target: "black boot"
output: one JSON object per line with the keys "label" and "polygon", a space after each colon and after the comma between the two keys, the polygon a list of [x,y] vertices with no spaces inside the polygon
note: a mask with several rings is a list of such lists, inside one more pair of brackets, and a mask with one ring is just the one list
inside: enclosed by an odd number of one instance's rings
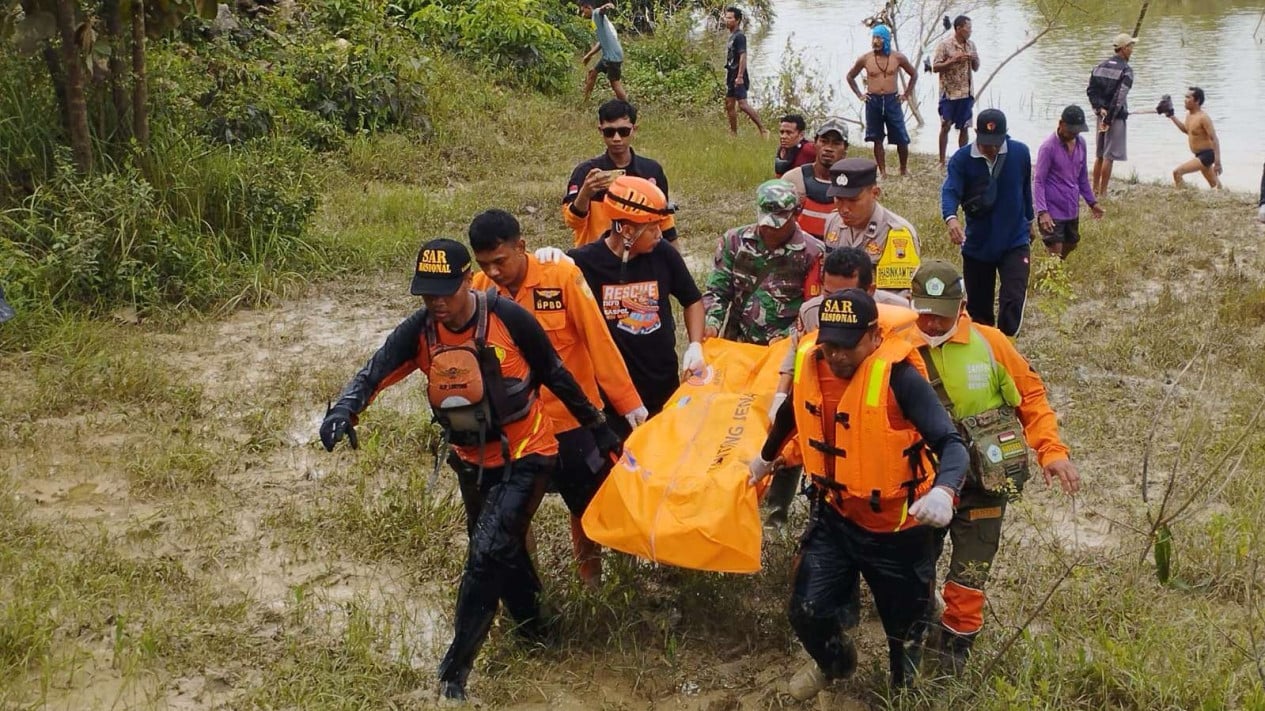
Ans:
{"label": "black boot", "polygon": [[780,529],[786,524],[791,506],[798,488],[800,477],[800,470],[796,468],[778,469],[774,473],[765,500],[768,513],[765,519],[764,525]]}
{"label": "black boot", "polygon": [[939,665],[939,673],[943,676],[949,676],[960,677],[966,666],[975,636],[959,635],[940,625],[935,647]]}
{"label": "black boot", "polygon": [[889,640],[889,682],[892,689],[904,689],[913,687],[921,654],[921,641],[902,642]]}
{"label": "black boot", "polygon": [[467,701],[467,696],[465,688],[470,669],[466,668],[458,670],[452,670],[448,672],[449,678],[440,680],[440,697],[442,701],[444,699],[458,701]]}

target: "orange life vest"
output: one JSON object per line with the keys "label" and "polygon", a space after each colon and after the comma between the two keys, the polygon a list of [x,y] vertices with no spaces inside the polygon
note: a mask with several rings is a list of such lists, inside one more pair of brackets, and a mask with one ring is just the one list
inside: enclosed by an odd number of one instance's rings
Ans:
{"label": "orange life vest", "polygon": [[826,222],[830,216],[835,211],[833,198],[829,197],[828,193],[829,185],[818,181],[814,178],[813,165],[809,164],[800,167],[801,175],[805,193],[803,200],[803,208],[798,218],[800,228],[820,239],[825,235]]}
{"label": "orange life vest", "polygon": [[448,442],[457,446],[481,446],[486,442],[503,439],[503,425],[520,420],[528,415],[535,400],[535,392],[530,377],[519,379],[504,376],[495,348],[488,346],[489,299],[500,298],[494,293],[476,291],[475,329],[472,339],[457,345],[441,344],[433,319],[428,322],[425,333],[429,356],[427,396],[437,422],[444,430]]}
{"label": "orange life vest", "polygon": [[907,341],[888,337],[859,367],[847,384],[833,412],[825,408],[818,367],[826,367],[813,334],[804,340],[797,352],[794,374],[793,402],[796,424],[805,471],[817,485],[825,489],[826,499],[842,513],[847,499],[861,499],[875,513],[904,508],[932,487],[933,472],[920,435],[912,425],[896,426],[889,415],[893,396],[890,385],[891,368],[895,364],[909,359],[914,349]]}

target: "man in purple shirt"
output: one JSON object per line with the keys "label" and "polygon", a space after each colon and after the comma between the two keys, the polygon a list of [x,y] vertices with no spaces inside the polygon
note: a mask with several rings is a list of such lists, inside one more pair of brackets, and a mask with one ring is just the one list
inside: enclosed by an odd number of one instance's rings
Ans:
{"label": "man in purple shirt", "polygon": [[1075,249],[1080,239],[1079,226],[1079,200],[1082,196],[1097,220],[1105,214],[1103,208],[1098,204],[1088,178],[1086,144],[1079,134],[1088,130],[1083,110],[1079,106],[1071,105],[1064,109],[1056,130],[1039,148],[1036,164],[1033,189],[1034,205],[1042,238],[1049,252],[1064,259]]}

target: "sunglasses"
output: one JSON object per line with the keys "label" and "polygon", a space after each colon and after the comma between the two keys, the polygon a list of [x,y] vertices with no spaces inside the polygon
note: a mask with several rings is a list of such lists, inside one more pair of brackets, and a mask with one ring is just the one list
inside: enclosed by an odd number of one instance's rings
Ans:
{"label": "sunglasses", "polygon": [[633,127],[627,126],[622,126],[620,127],[604,127],[600,129],[603,136],[607,138],[612,138],[617,135],[626,138],[633,132]]}

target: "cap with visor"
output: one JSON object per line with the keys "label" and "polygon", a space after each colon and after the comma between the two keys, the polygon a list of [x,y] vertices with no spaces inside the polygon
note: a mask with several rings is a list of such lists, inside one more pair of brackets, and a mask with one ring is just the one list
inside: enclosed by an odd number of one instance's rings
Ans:
{"label": "cap with visor", "polygon": [[931,260],[923,263],[913,275],[910,294],[912,309],[921,314],[929,314],[946,318],[953,318],[959,315],[961,303],[965,297],[963,277],[957,268],[950,263],[940,260]]}
{"label": "cap with visor", "polygon": [[457,292],[470,270],[471,256],[464,244],[451,239],[441,238],[425,242],[419,250],[411,286],[411,294],[422,296],[449,296]]}
{"label": "cap with visor", "polygon": [[785,180],[779,179],[773,179],[760,184],[756,191],[757,222],[758,226],[766,226],[777,229],[783,226],[794,218],[794,211],[799,205],[799,199],[792,184]]}
{"label": "cap with visor", "polygon": [[828,294],[822,302],[819,314],[819,327],[817,342],[831,344],[846,348],[855,348],[865,334],[877,324],[878,318],[877,306],[872,296],[862,289],[852,288]]}

